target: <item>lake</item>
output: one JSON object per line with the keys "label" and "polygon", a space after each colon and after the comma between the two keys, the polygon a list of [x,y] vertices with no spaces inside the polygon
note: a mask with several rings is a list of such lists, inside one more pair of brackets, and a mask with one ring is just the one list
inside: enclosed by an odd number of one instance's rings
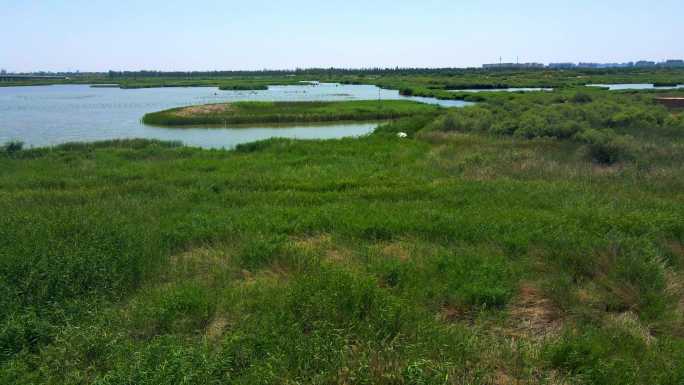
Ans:
{"label": "lake", "polygon": [[94,141],[125,138],[143,138],[180,141],[187,145],[208,148],[231,148],[238,144],[275,137],[310,139],[327,139],[362,135],[372,132],[379,123],[366,122],[345,124],[300,125],[283,127],[262,125],[221,128],[163,128],[147,126],[140,122],[143,115],[147,113],[181,106],[238,101],[328,101],[398,99],[407,99],[449,107],[461,107],[472,104],[468,102],[417,97],[403,97],[395,90],[387,90],[369,85],[347,85],[323,83],[292,86],[271,86],[268,90],[250,91],[222,91],[214,87],[122,89],[116,88],[96,88],[85,85],[68,85],[9,87],[0,87],[0,144],[13,140],[19,140],[29,147],[49,146],[74,141]]}
{"label": "lake", "polygon": [[607,88],[612,91],[615,90],[642,90],[655,89],[660,90],[660,89],[664,90],[673,89],[684,88],[684,85],[672,86],[659,87],[655,87],[654,84],[648,84],[640,83],[638,84],[589,84],[586,86],[595,87],[600,87]]}

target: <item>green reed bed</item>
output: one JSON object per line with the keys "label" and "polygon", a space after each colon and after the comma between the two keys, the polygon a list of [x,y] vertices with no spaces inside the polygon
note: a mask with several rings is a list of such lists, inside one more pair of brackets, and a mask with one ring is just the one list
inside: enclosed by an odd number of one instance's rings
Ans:
{"label": "green reed bed", "polygon": [[[681,384],[684,379],[684,127],[681,115],[653,103],[653,93],[615,93],[572,89],[548,93],[481,96],[488,102],[461,109],[446,109],[400,101],[396,111],[421,110],[379,127],[372,135],[354,139],[304,141],[275,139],[240,145],[234,151],[192,149],[176,143],[134,140],[66,144],[52,148],[24,149],[20,143],[6,143],[0,149],[0,384],[262,384],[266,383],[301,384]],[[370,102],[281,105],[278,113],[285,116],[327,115],[379,106]],[[268,117],[277,104],[248,103],[238,108]]]}
{"label": "green reed bed", "polygon": [[263,123],[297,123],[320,122],[349,121],[363,121],[393,119],[412,115],[434,113],[442,109],[439,107],[411,101],[399,100],[384,100],[380,101],[309,102],[241,102],[184,107],[146,114],[143,119],[144,123],[152,125],[169,126],[213,125]]}
{"label": "green reed bed", "polygon": [[[193,149],[166,142],[127,140],[2,152],[0,162],[0,383],[144,384],[259,383],[489,384],[498,382],[592,384],[679,384],[684,377],[684,228],[682,134],[668,135],[666,142],[640,137],[641,145],[658,147],[609,166],[601,166],[585,155],[582,142],[435,129],[443,117],[420,115],[381,126],[374,135],[357,139],[303,141],[276,139],[240,146],[234,151]],[[408,140],[396,137],[398,131],[410,133]]]}

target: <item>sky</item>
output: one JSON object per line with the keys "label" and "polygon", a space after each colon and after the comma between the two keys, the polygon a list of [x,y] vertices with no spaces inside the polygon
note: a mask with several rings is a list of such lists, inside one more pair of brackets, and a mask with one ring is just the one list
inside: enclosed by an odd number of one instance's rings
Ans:
{"label": "sky", "polygon": [[684,21],[684,0],[575,0],[571,1],[505,0],[412,0],[292,0],[288,1],[132,0],[105,1],[93,0],[0,0],[0,68],[16,72],[40,71],[187,70],[289,69],[315,67],[359,68],[365,67],[465,67],[500,61],[509,62],[614,62],[684,58]]}

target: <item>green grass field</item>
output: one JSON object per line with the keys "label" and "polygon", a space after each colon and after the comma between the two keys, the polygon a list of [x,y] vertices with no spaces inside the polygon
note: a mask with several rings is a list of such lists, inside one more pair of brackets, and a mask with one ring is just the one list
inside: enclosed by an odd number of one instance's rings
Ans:
{"label": "green grass field", "polygon": [[257,123],[296,123],[319,122],[348,121],[363,121],[393,119],[418,114],[435,113],[441,107],[405,100],[385,100],[379,101],[370,100],[366,101],[318,102],[241,102],[184,107],[146,114],[143,119],[144,123],[152,125],[167,126],[216,125]]}
{"label": "green grass field", "polygon": [[[168,142],[126,140],[22,150],[17,142],[0,148],[0,384],[684,384],[684,115],[653,102],[656,91],[612,92],[580,86],[582,82],[677,82],[682,71],[624,72],[584,73],[531,71],[370,77],[350,74],[336,80],[376,84],[414,94],[481,101],[477,106],[451,110],[407,101],[212,104],[146,115],[145,122],[166,125],[307,122],[349,120],[391,120],[366,137],[324,141],[270,140],[240,145],[234,150],[201,150]],[[559,88],[550,93],[459,93],[446,90],[465,85],[535,86],[548,83]]]}
{"label": "green grass field", "polygon": [[[391,384],[681,384],[684,373],[684,135],[675,129],[666,136],[634,136],[641,146],[631,159],[603,166],[591,160],[589,144],[575,140],[493,135],[460,123],[473,118],[468,109],[400,119],[363,138],[322,141],[269,140],[240,146],[234,151],[191,149],[174,144],[139,140],[65,145],[53,149],[5,150],[0,163],[0,384],[177,384],[346,383]],[[411,134],[409,139],[396,138],[398,130]]]}

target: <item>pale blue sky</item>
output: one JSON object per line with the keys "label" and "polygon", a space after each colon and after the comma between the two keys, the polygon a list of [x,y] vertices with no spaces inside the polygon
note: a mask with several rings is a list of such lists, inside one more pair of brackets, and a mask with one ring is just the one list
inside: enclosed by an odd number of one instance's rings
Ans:
{"label": "pale blue sky", "polygon": [[368,0],[216,1],[138,0],[101,1],[95,0],[0,0],[0,67],[13,71],[62,70],[100,71],[130,69],[191,70],[326,67],[414,66],[427,67],[478,66],[485,62],[497,62],[500,55],[506,61],[536,61],[540,62],[577,61],[611,62],[650,59],[684,58],[683,0],[605,0],[543,1],[533,0],[445,1]]}

